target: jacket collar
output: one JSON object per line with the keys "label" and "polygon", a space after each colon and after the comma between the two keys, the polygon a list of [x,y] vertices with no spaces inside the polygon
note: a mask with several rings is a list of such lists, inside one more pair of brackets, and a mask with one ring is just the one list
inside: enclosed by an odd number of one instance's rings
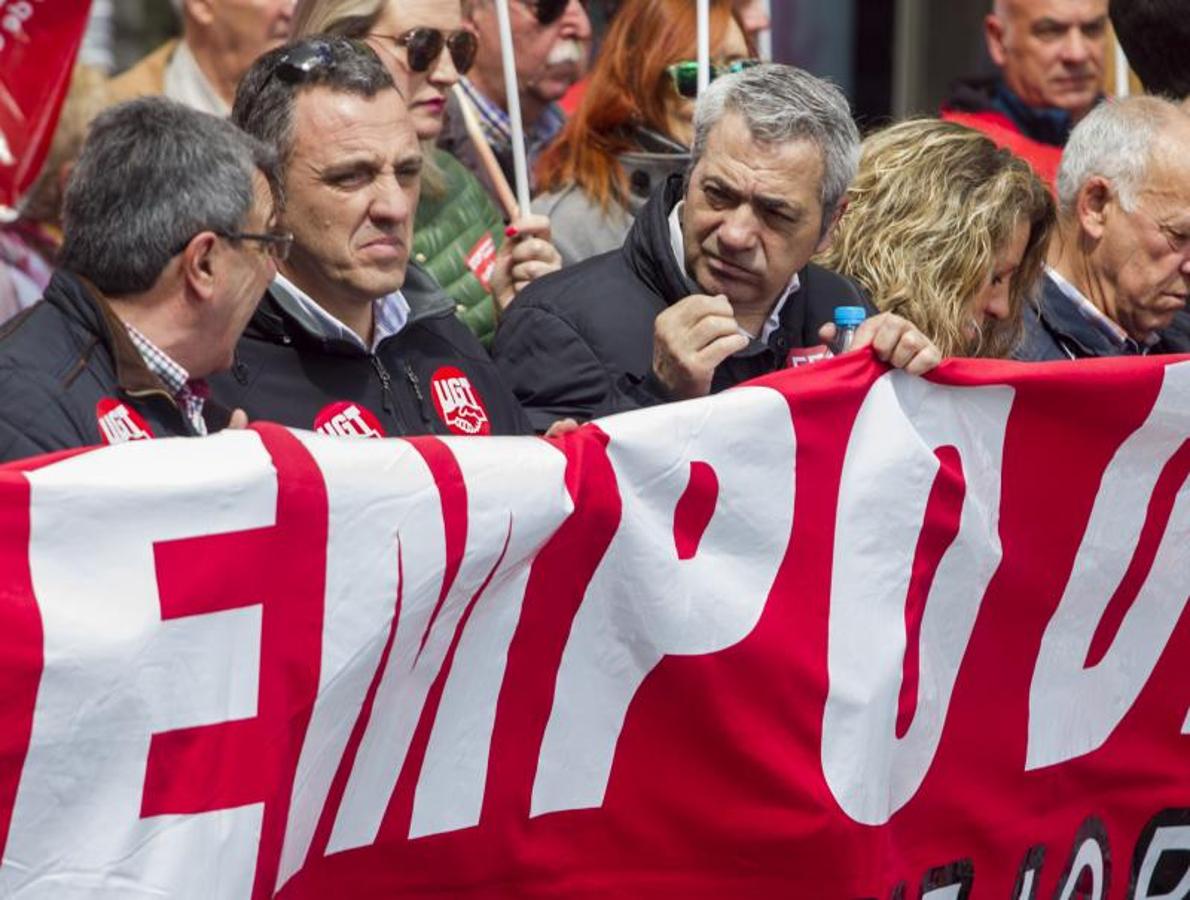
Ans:
{"label": "jacket collar", "polygon": [[157,392],[173,400],[165,384],[147,366],[128,334],[124,324],[102,297],[93,284],[81,277],[59,270],[54,275],[45,293],[45,299],[67,316],[80,324],[95,336],[94,343],[104,346],[113,361],[117,384],[120,390],[133,396],[143,396]]}
{"label": "jacket collar", "polygon": [[[246,332],[250,336],[276,343],[288,343],[293,340],[316,345],[327,351],[348,355],[360,355],[366,352],[355,343],[328,332],[323,323],[307,311],[274,282],[268,289]],[[410,309],[404,328],[408,328],[420,320],[453,313],[455,305],[429,273],[411,262],[407,267],[406,278],[401,291]]]}
{"label": "jacket collar", "polygon": [[1113,341],[1106,332],[1089,320],[1078,308],[1073,300],[1067,296],[1060,285],[1047,273],[1043,279],[1043,288],[1040,300],[1039,317],[1047,329],[1058,338],[1059,344],[1075,348],[1079,357],[1107,357],[1133,354],[1137,352],[1135,343],[1131,341],[1122,346]]}
{"label": "jacket collar", "polygon": [[669,218],[673,209],[684,195],[684,176],[672,174],[652,195],[635,220],[622,249],[628,265],[638,278],[663,299],[666,305],[671,305],[691,293],[691,282],[675,258],[671,244]]}

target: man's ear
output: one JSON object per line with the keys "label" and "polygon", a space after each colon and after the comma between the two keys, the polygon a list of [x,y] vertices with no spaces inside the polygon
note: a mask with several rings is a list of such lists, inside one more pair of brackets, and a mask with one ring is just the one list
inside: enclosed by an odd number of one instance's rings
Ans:
{"label": "man's ear", "polygon": [[815,254],[822,253],[829,249],[833,241],[838,224],[849,205],[849,198],[844,196],[837,205],[831,216],[830,220],[819,241],[815,249]]}
{"label": "man's ear", "polygon": [[1105,230],[1108,208],[1114,201],[1115,196],[1110,181],[1101,176],[1092,176],[1083,184],[1078,193],[1076,201],[1076,213],[1081,229],[1088,237],[1097,240],[1103,236]]}
{"label": "man's ear", "polygon": [[1006,65],[1007,55],[1004,46],[1005,27],[1003,21],[994,13],[988,13],[984,19],[984,29],[985,39],[989,55],[998,68],[1002,68]]}
{"label": "man's ear", "polygon": [[180,255],[181,274],[187,289],[187,293],[205,302],[215,295],[215,263],[214,258],[218,238],[213,232],[204,231],[192,238]]}
{"label": "man's ear", "polygon": [[186,18],[191,18],[201,25],[208,26],[214,23],[218,15],[211,0],[183,0],[182,4]]}

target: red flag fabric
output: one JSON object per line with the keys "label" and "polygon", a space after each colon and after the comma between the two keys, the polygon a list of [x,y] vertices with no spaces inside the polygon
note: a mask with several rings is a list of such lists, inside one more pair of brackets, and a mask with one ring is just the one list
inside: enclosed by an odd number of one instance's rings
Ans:
{"label": "red flag fabric", "polygon": [[927,380],[887,371],[863,351],[783,373],[711,398],[602,420],[562,439],[348,439],[266,426],[204,438],[133,442],[0,469],[0,894],[25,897],[707,897],[1158,900],[1190,892],[1190,621],[1190,359],[1117,360],[1032,365],[949,362]]}
{"label": "red flag fabric", "polygon": [[0,5],[0,214],[12,215],[20,198],[36,179],[47,154],[70,81],[70,76],[84,33],[91,5],[90,0],[1,0]]}

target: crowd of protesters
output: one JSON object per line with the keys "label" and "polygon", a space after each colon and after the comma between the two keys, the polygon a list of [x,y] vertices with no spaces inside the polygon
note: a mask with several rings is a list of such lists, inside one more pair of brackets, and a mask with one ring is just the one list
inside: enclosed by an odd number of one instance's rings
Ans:
{"label": "crowd of protesters", "polygon": [[[866,309],[854,346],[917,375],[952,357],[1052,360],[1190,352],[1190,100],[1186,26],[1174,0],[1043,0],[994,0],[984,23],[995,78],[961,82],[939,115],[879,128],[862,141],[845,96],[832,84],[796,68],[757,60],[756,33],[769,25],[762,3],[711,0],[709,85],[700,94],[695,5],[687,0],[622,0],[593,60],[591,23],[581,0],[512,0],[509,7],[533,208],[517,204],[510,114],[494,0],[272,0],[256,3],[180,0],[183,34],[108,82],[77,69],[48,161],[19,218],[0,233],[0,460],[133,437],[200,435],[257,420],[356,435],[561,433],[592,417],[706,395],[768,372],[829,355],[836,307]],[[1101,90],[1110,19],[1150,95],[1109,101]]]}

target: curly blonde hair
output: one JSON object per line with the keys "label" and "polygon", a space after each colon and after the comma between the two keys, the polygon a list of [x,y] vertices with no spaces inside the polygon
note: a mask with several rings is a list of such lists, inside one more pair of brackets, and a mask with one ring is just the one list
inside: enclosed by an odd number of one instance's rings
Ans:
{"label": "curly blonde hair", "polygon": [[[1056,213],[1053,197],[1027,164],[980,133],[955,123],[923,119],[902,122],[872,135],[864,141],[859,172],[848,193],[849,204],[840,221],[831,247],[821,257],[822,264],[859,282],[879,309],[905,316],[934,341],[945,356],[1008,357],[1022,336],[1024,304],[1038,283]],[[983,289],[994,268],[996,256],[1012,238],[1020,222],[1029,224],[1025,256],[1009,282],[1010,316],[972,329],[971,302]]]}

